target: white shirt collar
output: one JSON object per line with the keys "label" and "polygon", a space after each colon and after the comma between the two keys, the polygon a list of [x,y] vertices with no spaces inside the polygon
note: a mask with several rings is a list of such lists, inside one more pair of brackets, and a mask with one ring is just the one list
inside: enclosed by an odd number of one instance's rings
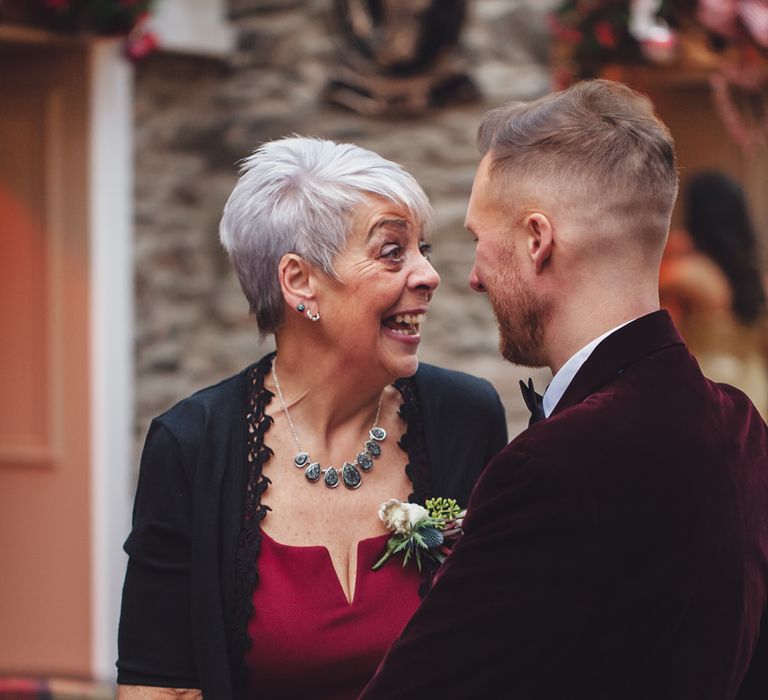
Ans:
{"label": "white shirt collar", "polygon": [[604,339],[632,321],[627,321],[597,337],[575,353],[567,360],[554,376],[543,395],[543,409],[545,417],[549,417],[579,370],[595,349]]}

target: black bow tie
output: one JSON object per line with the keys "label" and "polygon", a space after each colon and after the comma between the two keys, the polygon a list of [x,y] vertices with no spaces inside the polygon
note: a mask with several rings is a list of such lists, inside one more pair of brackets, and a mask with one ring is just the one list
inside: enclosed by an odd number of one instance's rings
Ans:
{"label": "black bow tie", "polygon": [[543,406],[543,397],[535,391],[532,379],[529,378],[527,386],[521,379],[519,382],[522,394],[527,407],[531,414],[529,421],[529,427],[534,423],[545,418]]}

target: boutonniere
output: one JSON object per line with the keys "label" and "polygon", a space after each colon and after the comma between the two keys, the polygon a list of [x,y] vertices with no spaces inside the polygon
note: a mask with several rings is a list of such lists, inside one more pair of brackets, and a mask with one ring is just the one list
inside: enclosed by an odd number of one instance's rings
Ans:
{"label": "boutonniere", "polygon": [[421,572],[423,559],[440,566],[450,552],[449,544],[456,540],[462,533],[461,525],[466,511],[461,509],[454,499],[434,498],[426,501],[425,506],[391,499],[380,505],[378,516],[393,534],[387,542],[384,554],[373,566],[373,570],[380,569],[392,555],[403,552],[403,567],[413,556]]}

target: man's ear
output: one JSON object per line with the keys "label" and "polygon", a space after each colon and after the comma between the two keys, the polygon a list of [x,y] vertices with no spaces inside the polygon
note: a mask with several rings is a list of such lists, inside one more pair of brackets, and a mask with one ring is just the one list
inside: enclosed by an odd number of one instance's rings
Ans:
{"label": "man's ear", "polygon": [[527,233],[528,249],[528,253],[533,263],[536,274],[540,274],[550,258],[552,253],[554,241],[554,233],[552,224],[549,218],[544,214],[540,212],[534,212],[526,217],[525,224]]}
{"label": "man's ear", "polygon": [[308,302],[315,302],[315,294],[314,271],[310,264],[298,255],[291,252],[282,256],[278,266],[278,278],[283,296],[287,303],[294,308],[301,303],[308,307]]}

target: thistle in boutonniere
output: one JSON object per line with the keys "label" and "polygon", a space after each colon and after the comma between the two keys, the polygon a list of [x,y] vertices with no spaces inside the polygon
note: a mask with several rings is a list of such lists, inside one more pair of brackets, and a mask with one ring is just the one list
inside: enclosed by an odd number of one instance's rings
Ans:
{"label": "thistle in boutonniere", "polygon": [[393,534],[388,540],[384,554],[373,567],[373,571],[381,568],[392,555],[403,552],[403,567],[413,556],[421,572],[424,559],[439,566],[445,559],[450,551],[448,544],[462,534],[461,525],[466,511],[461,509],[454,499],[436,498],[427,500],[424,507],[418,504],[402,502],[396,499],[391,499],[380,506],[378,513],[379,517]]}

